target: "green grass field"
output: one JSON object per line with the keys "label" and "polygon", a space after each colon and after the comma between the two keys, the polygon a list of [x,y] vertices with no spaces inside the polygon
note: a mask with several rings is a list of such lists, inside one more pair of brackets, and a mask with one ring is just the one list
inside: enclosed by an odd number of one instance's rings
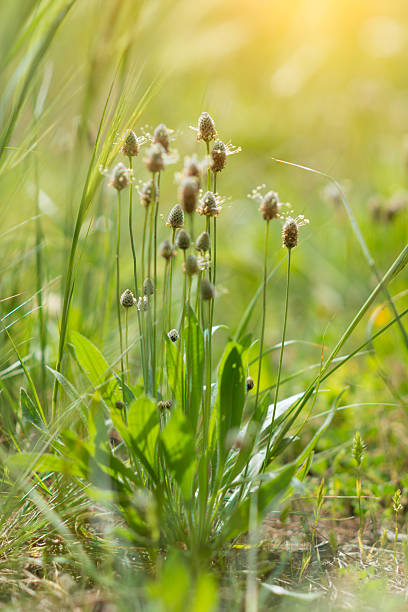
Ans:
{"label": "green grass field", "polygon": [[408,95],[405,60],[408,44],[408,8],[402,0],[293,0],[287,4],[272,0],[206,0],[16,0],[0,5],[0,201],[2,238],[0,405],[0,610],[62,610],[176,612],[296,610],[405,610],[408,572],[407,506],[408,344]]}

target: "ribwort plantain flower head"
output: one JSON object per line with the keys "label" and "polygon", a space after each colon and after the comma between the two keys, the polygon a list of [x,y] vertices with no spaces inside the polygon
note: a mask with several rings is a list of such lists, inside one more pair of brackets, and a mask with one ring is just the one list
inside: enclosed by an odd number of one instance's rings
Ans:
{"label": "ribwort plantain flower head", "polygon": [[173,329],[168,332],[168,337],[173,343],[177,341],[179,337],[179,334],[177,330],[175,329]]}
{"label": "ribwort plantain flower head", "polygon": [[161,145],[166,153],[169,153],[170,149],[170,132],[168,128],[167,128],[165,124],[160,124],[155,128],[152,140],[153,144],[157,144]]}
{"label": "ribwort plantain flower head", "polygon": [[191,242],[190,235],[183,229],[181,229],[178,233],[176,239],[176,247],[184,251],[188,249],[190,246]]}
{"label": "ribwort plantain flower head", "polygon": [[145,207],[146,208],[148,207],[152,200],[153,194],[153,179],[149,179],[151,180],[146,181],[138,191],[139,192],[140,200],[141,205]]}
{"label": "ribwort plantain flower head", "polygon": [[202,112],[199,117],[198,122],[198,128],[193,128],[197,133],[197,140],[202,140],[208,142],[216,138],[217,134],[215,127],[215,124],[211,116],[206,112]]}
{"label": "ribwort plantain flower head", "polygon": [[305,219],[303,215],[299,215],[297,218],[288,217],[285,222],[282,229],[282,238],[283,246],[289,249],[296,247],[298,243],[298,239],[299,227],[300,227],[309,223],[309,219]]}
{"label": "ribwort plantain flower head", "polygon": [[206,278],[203,278],[200,284],[200,296],[202,300],[207,301],[214,299],[215,295],[215,288],[213,284]]}
{"label": "ribwort plantain flower head", "polygon": [[192,176],[188,176],[183,178],[180,184],[179,192],[180,200],[182,206],[185,212],[189,214],[193,213],[196,207],[198,197],[199,185],[196,179]]}
{"label": "ribwort plantain flower head", "polygon": [[183,269],[185,273],[189,276],[193,276],[199,272],[199,268],[198,264],[197,259],[194,255],[190,254],[186,259],[185,263],[183,265]]}
{"label": "ribwort plantain flower head", "polygon": [[127,309],[132,307],[136,304],[136,300],[131,290],[127,289],[122,293],[122,294],[120,298],[120,302],[123,307]]}
{"label": "ribwort plantain flower head", "polygon": [[247,392],[251,391],[254,387],[254,381],[252,377],[250,376],[248,376],[246,380],[246,388]]}
{"label": "ribwort plantain flower head", "polygon": [[202,232],[198,237],[195,245],[197,250],[198,250],[203,253],[208,252],[210,249],[210,237],[208,233],[206,232]]}
{"label": "ribwort plantain flower head", "polygon": [[150,277],[146,277],[143,283],[143,292],[144,296],[150,296],[154,294],[154,285],[152,280]]}
{"label": "ribwort plantain flower head", "polygon": [[202,164],[200,163],[195,155],[191,157],[186,157],[184,163],[182,175],[184,177],[190,177],[195,178],[199,187],[201,183],[201,178]]}
{"label": "ribwort plantain flower head", "polygon": [[222,200],[220,197],[209,191],[207,191],[202,198],[201,203],[197,211],[201,215],[212,217],[218,216],[218,215],[222,209],[221,204]]}
{"label": "ribwort plantain flower head", "polygon": [[170,211],[166,225],[174,229],[178,228],[182,228],[184,224],[184,214],[183,209],[180,204],[176,204]]}
{"label": "ribwort plantain flower head", "polygon": [[273,219],[278,218],[279,214],[279,209],[280,205],[277,192],[272,191],[268,191],[264,196],[261,202],[259,210],[264,220],[269,221]]}
{"label": "ribwort plantain flower head", "polygon": [[161,244],[159,248],[159,252],[162,257],[167,261],[168,261],[173,257],[176,255],[176,251],[173,246],[169,240],[164,240]]}
{"label": "ribwort plantain flower head", "polygon": [[130,181],[129,176],[129,170],[125,167],[123,163],[118,163],[113,170],[111,177],[110,185],[118,191],[120,191],[128,186]]}
{"label": "ribwort plantain flower head", "polygon": [[223,141],[217,140],[214,144],[213,148],[210,155],[210,168],[212,172],[216,173],[221,171],[226,167],[227,156],[235,154],[241,151],[241,147],[234,147],[230,144],[226,145]]}
{"label": "ribwort plantain flower head", "polygon": [[148,171],[154,174],[154,173],[161,172],[165,167],[165,157],[164,159],[165,151],[161,144],[156,143],[151,146],[146,153],[144,160],[143,160]]}

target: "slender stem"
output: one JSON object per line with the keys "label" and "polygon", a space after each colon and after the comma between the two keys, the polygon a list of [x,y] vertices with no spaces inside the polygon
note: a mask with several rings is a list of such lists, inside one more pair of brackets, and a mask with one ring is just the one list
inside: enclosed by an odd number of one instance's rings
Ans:
{"label": "slender stem", "polygon": [[[133,204],[132,200],[133,196],[133,185],[130,183],[129,190],[129,230],[133,262],[134,286],[136,299],[138,299],[139,295],[137,271],[137,259],[133,231]],[[146,391],[145,361],[144,346],[143,339],[141,314],[139,310],[137,310],[138,325],[140,340],[140,344],[142,367],[144,383],[144,387]],[[129,155],[129,167],[132,171],[132,157]],[[144,250],[144,235],[143,237],[143,252]],[[128,373],[128,383],[129,381],[129,371],[127,367]]]}
{"label": "slender stem", "polygon": [[129,384],[129,356],[128,345],[129,347],[128,340],[128,308],[126,308],[125,311],[125,343],[126,363],[126,372],[127,384]]}
{"label": "slender stem", "polygon": [[154,190],[155,195],[154,202],[154,280],[153,309],[153,342],[152,369],[153,391],[155,397],[157,392],[156,387],[156,334],[157,312],[157,229],[159,205],[160,187],[160,172],[158,172],[157,181],[157,189]]}
{"label": "slender stem", "polygon": [[[168,329],[169,331],[172,327],[171,322],[171,317],[172,295],[172,285],[173,277],[174,261],[174,257],[171,257],[170,265],[169,284],[169,288],[168,311]],[[172,240],[171,238],[172,247],[174,247],[176,229],[174,227],[172,230]]]}
{"label": "slender stem", "polygon": [[269,453],[271,440],[273,428],[273,426],[275,419],[279,390],[281,375],[282,366],[287,323],[288,307],[289,294],[290,276],[291,254],[291,250],[292,249],[288,248],[288,260],[287,273],[286,290],[285,303],[284,318],[280,351],[280,355],[277,379],[275,390],[274,401],[274,405],[272,418],[271,427],[268,439],[266,458],[267,460]]}
{"label": "slender stem", "polygon": [[146,234],[149,209],[147,205],[145,208],[144,223],[143,227],[142,244],[142,279],[144,282],[145,276],[145,250]]}
{"label": "slender stem", "polygon": [[123,349],[123,341],[121,321],[120,287],[120,212],[121,208],[120,195],[120,190],[118,190],[118,203],[117,226],[116,255],[116,295],[117,315],[119,332],[120,346],[121,375],[122,386],[124,382],[124,372]]}
{"label": "slender stem", "polygon": [[264,268],[263,291],[262,319],[261,325],[260,348],[259,353],[258,368],[257,387],[255,403],[255,407],[254,411],[256,412],[258,404],[259,398],[260,386],[261,374],[262,360],[264,341],[265,320],[266,316],[266,303],[267,281],[267,273],[268,253],[269,231],[269,225],[270,221],[268,219],[266,222],[265,236],[264,249]]}
{"label": "slender stem", "polygon": [[[207,176],[207,191],[210,191],[211,189],[211,172],[210,167],[208,167]],[[210,153],[210,146],[209,141],[206,141],[207,156],[209,157]]]}

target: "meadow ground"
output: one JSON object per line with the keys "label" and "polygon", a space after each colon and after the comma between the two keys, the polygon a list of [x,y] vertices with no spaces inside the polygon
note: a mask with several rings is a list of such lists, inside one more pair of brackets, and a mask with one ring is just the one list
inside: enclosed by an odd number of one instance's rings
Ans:
{"label": "meadow ground", "polygon": [[402,0],[319,0],[265,1],[18,0],[1,4],[0,195],[2,254],[0,400],[0,610],[126,610],[206,612],[212,610],[405,610],[408,572],[407,505],[407,348],[408,93],[404,59],[408,45],[408,8]]}

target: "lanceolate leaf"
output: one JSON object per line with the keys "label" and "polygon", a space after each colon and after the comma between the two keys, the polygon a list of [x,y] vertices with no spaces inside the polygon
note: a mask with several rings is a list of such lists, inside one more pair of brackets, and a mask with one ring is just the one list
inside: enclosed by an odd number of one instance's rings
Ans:
{"label": "lanceolate leaf", "polygon": [[218,423],[218,442],[220,458],[225,457],[227,452],[226,444],[228,432],[236,430],[240,427],[245,399],[245,377],[242,359],[242,349],[240,345],[230,342],[227,345],[219,367],[218,382],[218,393],[216,401],[216,408]]}
{"label": "lanceolate leaf", "polygon": [[196,449],[191,426],[183,414],[179,407],[172,415],[169,422],[161,435],[161,438],[165,452],[166,463],[179,485],[181,489],[185,499],[190,499],[192,494],[192,482],[194,477],[196,461]]}
{"label": "lanceolate leaf", "polygon": [[122,397],[120,390],[113,374],[108,364],[99,349],[89,340],[77,332],[72,332],[72,343],[74,347],[76,357],[79,364],[88,378],[94,389],[98,391],[109,406],[113,406],[116,401],[121,401]]}
{"label": "lanceolate leaf", "polygon": [[145,396],[141,396],[130,405],[127,416],[128,426],[128,430],[131,437],[131,442],[133,449],[139,458],[149,465],[152,471],[155,471],[156,457],[157,453],[156,450],[159,433],[159,419],[157,406],[153,400]]}
{"label": "lanceolate leaf", "polygon": [[270,480],[260,485],[256,492],[245,498],[233,511],[227,522],[223,531],[223,539],[230,539],[248,531],[249,527],[250,509],[253,497],[256,493],[257,497],[256,503],[257,505],[257,517],[258,523],[263,519],[268,512],[277,507],[280,502],[283,498],[289,486],[296,469],[296,465],[290,465],[282,470],[274,477]]}

